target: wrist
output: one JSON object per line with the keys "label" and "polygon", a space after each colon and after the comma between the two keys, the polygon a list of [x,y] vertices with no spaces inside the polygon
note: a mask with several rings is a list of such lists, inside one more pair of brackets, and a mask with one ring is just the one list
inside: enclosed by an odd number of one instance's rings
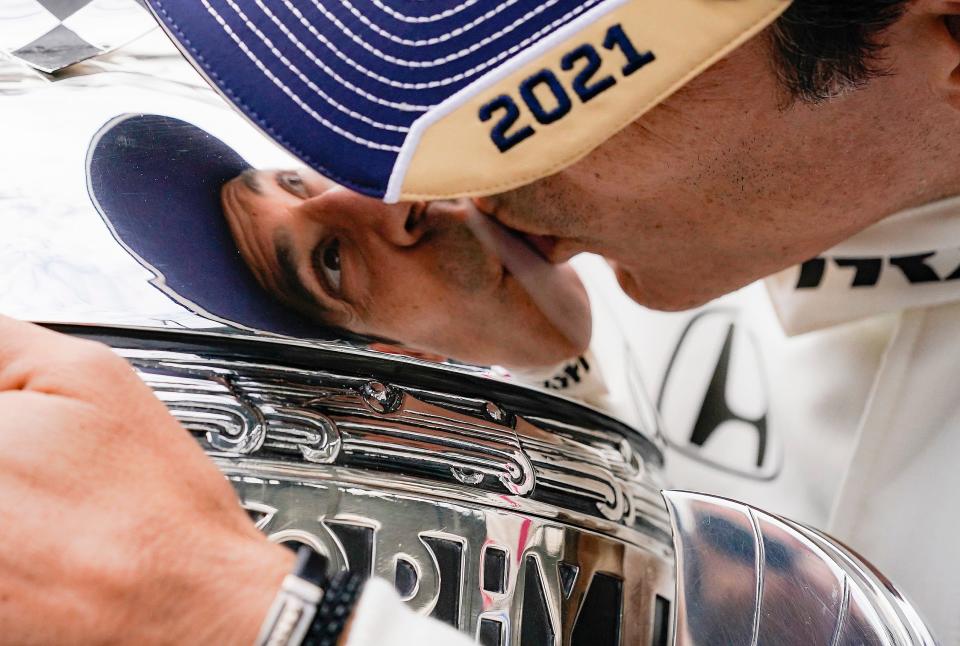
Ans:
{"label": "wrist", "polygon": [[285,576],[290,573],[294,562],[294,553],[285,547],[270,543],[260,536],[235,536],[218,540],[206,535],[201,540],[210,548],[193,550],[190,558],[174,557],[181,563],[176,572],[159,562],[156,567],[163,570],[161,577],[169,602],[164,606],[169,610],[151,613],[163,642],[185,644],[227,643],[249,646],[253,644]]}
{"label": "wrist", "polygon": [[251,550],[250,554],[242,559],[250,566],[244,571],[236,572],[234,576],[225,579],[226,588],[220,593],[219,600],[228,600],[234,607],[233,612],[223,615],[227,622],[214,641],[242,645],[251,645],[255,643],[257,636],[270,608],[274,601],[284,579],[292,570],[296,554],[286,547],[264,541],[260,546]]}

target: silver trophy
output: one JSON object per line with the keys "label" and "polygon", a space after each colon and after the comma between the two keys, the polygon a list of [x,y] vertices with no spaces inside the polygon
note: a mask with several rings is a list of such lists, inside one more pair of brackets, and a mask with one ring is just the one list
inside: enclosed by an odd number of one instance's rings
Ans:
{"label": "silver trophy", "polygon": [[[245,164],[284,166],[290,161],[202,88],[128,75],[101,74],[61,81],[46,89],[7,97],[7,121],[19,126],[8,143],[16,154],[0,156],[0,169],[10,189],[0,196],[5,227],[0,249],[0,311],[104,343],[126,358],[223,470],[256,525],[275,543],[307,544],[327,556],[333,567],[391,580],[412,608],[457,627],[484,645],[579,645],[850,644],[917,645],[935,643],[916,612],[891,584],[849,549],[815,530],[738,503],[701,494],[666,491],[658,429],[626,424],[598,410],[486,368],[394,351],[356,331],[310,326],[261,295],[247,299],[248,276],[214,290],[222,300],[204,298],[207,280],[228,273],[238,254],[215,261],[189,246],[204,236],[223,236],[224,224],[199,224],[192,210],[218,203],[222,183],[242,172]],[[179,210],[191,219],[169,222],[163,218]],[[196,180],[216,170],[219,180]]]}

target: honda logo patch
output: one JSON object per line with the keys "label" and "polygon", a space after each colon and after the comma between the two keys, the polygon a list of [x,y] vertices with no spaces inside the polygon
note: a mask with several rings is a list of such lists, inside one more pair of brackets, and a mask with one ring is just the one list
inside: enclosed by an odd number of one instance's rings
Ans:
{"label": "honda logo patch", "polygon": [[714,468],[757,479],[773,479],[779,472],[782,462],[782,449],[771,430],[769,406],[769,388],[764,369],[759,344],[751,332],[738,321],[736,309],[716,309],[703,312],[691,319],[678,341],[661,386],[657,405],[663,419],[664,436],[671,447]]}

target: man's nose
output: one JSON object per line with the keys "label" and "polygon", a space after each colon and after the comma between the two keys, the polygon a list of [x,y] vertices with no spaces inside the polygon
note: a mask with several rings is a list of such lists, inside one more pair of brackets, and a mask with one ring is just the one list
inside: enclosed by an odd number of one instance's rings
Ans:
{"label": "man's nose", "polygon": [[377,199],[365,196],[342,187],[337,186],[329,189],[305,202],[301,208],[305,215],[327,226],[337,226],[351,231],[357,235],[377,236],[393,245],[402,247],[415,245],[428,230],[425,214],[426,203],[409,203],[387,204]]}

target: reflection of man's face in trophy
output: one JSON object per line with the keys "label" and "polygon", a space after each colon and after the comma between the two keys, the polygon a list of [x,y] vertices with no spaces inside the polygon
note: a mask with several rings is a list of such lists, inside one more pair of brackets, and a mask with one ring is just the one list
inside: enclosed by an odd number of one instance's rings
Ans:
{"label": "reflection of man's face in trophy", "polygon": [[[483,246],[465,222],[472,206],[469,201],[387,204],[340,187],[312,171],[248,171],[224,185],[222,196],[225,214],[241,254],[261,284],[283,302],[323,324],[344,328],[356,333],[396,340],[414,349],[479,364],[498,364],[519,369],[551,366],[585,351],[547,319],[518,280],[506,269],[498,256]],[[583,307],[588,307],[585,292],[571,267],[558,268],[582,298]]]}

